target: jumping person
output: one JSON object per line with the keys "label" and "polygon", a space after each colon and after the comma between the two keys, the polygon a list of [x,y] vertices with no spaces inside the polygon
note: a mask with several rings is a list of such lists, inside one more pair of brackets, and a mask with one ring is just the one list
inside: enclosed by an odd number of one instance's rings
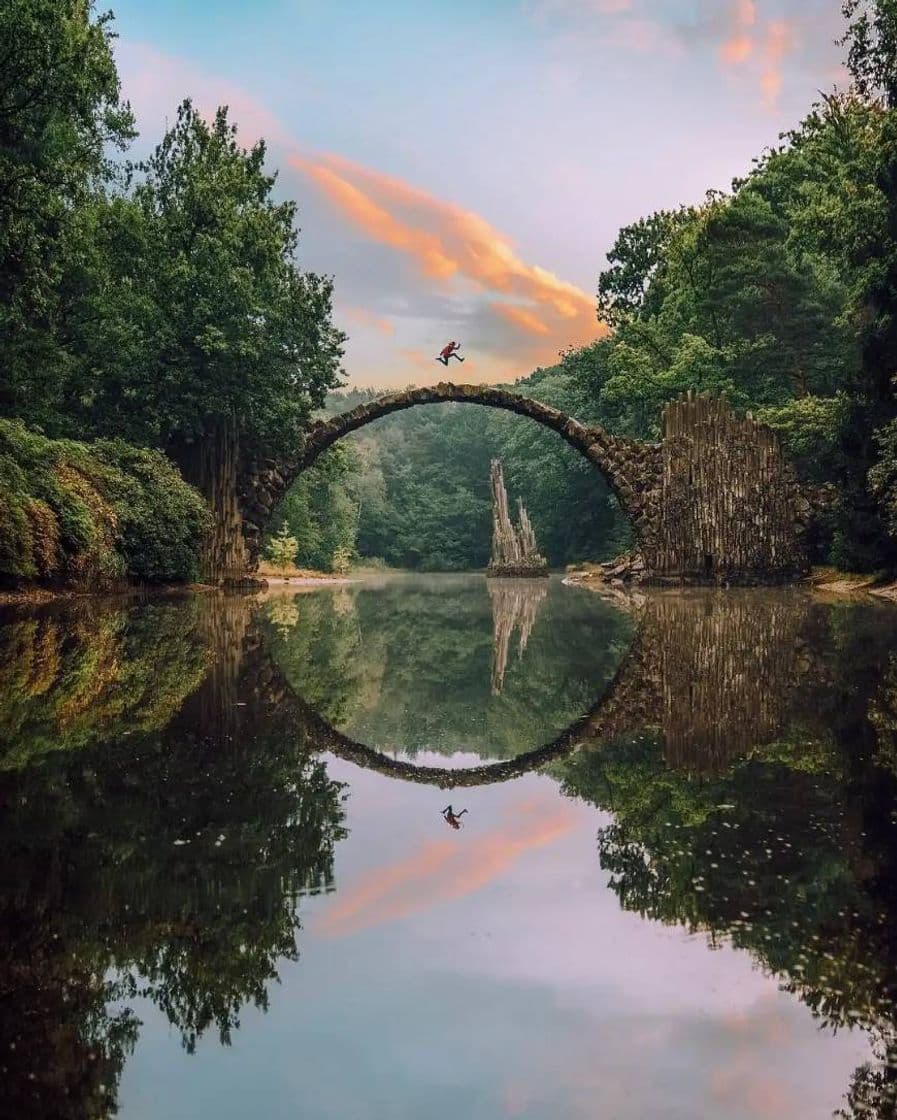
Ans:
{"label": "jumping person", "polygon": [[443,816],[446,821],[452,828],[457,830],[461,828],[460,817],[467,813],[467,809],[465,809],[456,815],[453,811],[451,804],[443,810]]}
{"label": "jumping person", "polygon": [[456,341],[452,341],[445,346],[435,360],[440,362],[447,367],[451,357],[455,358],[460,362],[464,362],[465,358],[461,357],[458,352],[460,349],[460,345]]}

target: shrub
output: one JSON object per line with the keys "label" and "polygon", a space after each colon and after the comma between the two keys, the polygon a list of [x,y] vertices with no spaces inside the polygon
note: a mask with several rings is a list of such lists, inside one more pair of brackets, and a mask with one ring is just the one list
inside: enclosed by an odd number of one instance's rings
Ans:
{"label": "shrub", "polygon": [[331,561],[330,570],[334,573],[341,575],[347,574],[350,569],[352,560],[352,552],[346,545],[339,545],[334,552]]}
{"label": "shrub", "polygon": [[284,574],[295,564],[298,547],[298,542],[295,537],[290,535],[288,524],[284,521],[280,532],[268,541],[266,552],[270,562]]}
{"label": "shrub", "polygon": [[17,421],[0,420],[0,580],[8,585],[37,580],[103,587],[128,579],[150,582],[186,580],[195,577],[200,546],[209,523],[208,509],[199,494],[186,484],[164,455],[113,441],[91,444],[50,440]]}

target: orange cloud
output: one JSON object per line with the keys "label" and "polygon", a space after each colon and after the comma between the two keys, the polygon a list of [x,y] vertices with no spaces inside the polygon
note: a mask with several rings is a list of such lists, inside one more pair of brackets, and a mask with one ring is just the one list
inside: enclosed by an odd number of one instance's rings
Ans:
{"label": "orange cloud", "polygon": [[740,66],[755,56],[760,64],[759,83],[764,102],[768,108],[774,106],[780,94],[783,82],[782,65],[785,58],[794,48],[794,27],[789,21],[775,20],[768,22],[762,30],[757,27],[758,20],[755,0],[736,0],[732,12],[732,24],[729,36],[720,46],[719,52],[722,63],[729,66]]}
{"label": "orange cloud", "polygon": [[751,55],[753,51],[753,41],[749,35],[736,35],[725,42],[720,49],[721,58],[725,63],[736,65],[746,61]]}
{"label": "orange cloud", "polygon": [[460,283],[477,292],[490,292],[514,299],[514,304],[494,300],[488,306],[499,318],[530,335],[539,335],[544,341],[535,349],[527,349],[531,363],[554,361],[558,348],[594,340],[604,332],[596,321],[594,297],[547,270],[520,260],[508,239],[477,214],[440,199],[404,181],[360,165],[338,155],[329,154],[312,161],[294,155],[291,164],[310,177],[331,204],[368,238],[396,249],[415,261],[425,277],[436,281]]}
{"label": "orange cloud", "polygon": [[724,63],[735,65],[745,62],[753,53],[754,45],[751,31],[756,22],[757,14],[754,0],[736,0],[733,10],[733,25],[730,37],[720,46],[720,56]]}
{"label": "orange cloud", "polygon": [[307,174],[330,200],[352,221],[373,239],[414,256],[421,261],[425,275],[432,278],[451,276],[457,269],[457,264],[443,253],[437,237],[401,223],[357,187],[328,167],[294,155],[289,158],[293,166]]}
{"label": "orange cloud", "polygon": [[518,804],[502,825],[479,836],[470,831],[424,844],[413,854],[390,865],[368,872],[361,881],[340,892],[332,906],[324,912],[318,924],[319,931],[326,936],[345,936],[428,909],[435,905],[471,894],[507,872],[518,858],[527,852],[553,843],[573,829],[577,816],[570,805],[552,800],[530,800]]}
{"label": "orange cloud", "polygon": [[[538,266],[525,264],[515,254],[508,239],[477,214],[442,200],[406,182],[363,166],[337,155],[325,155],[321,166],[337,167],[345,177],[363,183],[369,198],[378,198],[383,205],[405,210],[403,228],[417,233],[419,237],[407,237],[404,244],[393,246],[405,249],[426,267],[429,252],[436,247],[454,264],[453,269],[486,288],[509,294],[523,294],[539,302],[548,302],[562,317],[573,318],[584,311],[595,319],[594,297]],[[343,211],[374,239],[381,240],[381,233],[376,223],[368,221],[364,210]],[[330,200],[342,208],[340,198],[334,195]]]}
{"label": "orange cloud", "polygon": [[793,27],[789,22],[782,20],[771,22],[767,28],[764,49],[765,66],[761,76],[761,87],[766,105],[771,108],[777,102],[782,86],[782,61],[793,50],[794,44]]}
{"label": "orange cloud", "polygon": [[393,335],[395,331],[395,325],[390,319],[377,315],[362,307],[351,306],[342,308],[340,313],[342,317],[365,327],[371,327],[384,334]]}
{"label": "orange cloud", "polygon": [[494,301],[491,306],[495,312],[514,324],[531,333],[541,335],[550,333],[549,328],[534,314],[519,306]]}

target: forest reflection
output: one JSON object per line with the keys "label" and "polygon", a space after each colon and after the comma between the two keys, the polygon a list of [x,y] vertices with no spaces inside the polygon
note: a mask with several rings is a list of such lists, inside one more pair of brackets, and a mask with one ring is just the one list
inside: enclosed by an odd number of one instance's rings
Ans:
{"label": "forest reflection", "polygon": [[[159,1007],[189,1050],[209,1031],[228,1043],[247,1006],[265,1008],[280,968],[300,955],[302,898],[334,890],[333,853],[346,832],[347,786],[332,779],[313,710],[335,723],[406,732],[417,689],[453,731],[439,742],[449,751],[471,725],[463,708],[492,701],[493,638],[526,612],[461,582],[450,595],[418,586],[386,588],[388,611],[347,590],[257,602],[245,598],[195,597],[129,604],[92,602],[7,615],[0,626],[0,907],[5,935],[0,946],[0,1070],[10,1116],[102,1117],[114,1111],[120,1073],[141,1029],[132,1008],[138,997]],[[574,703],[593,710],[566,752],[547,767],[562,791],[612,815],[598,819],[598,858],[623,909],[742,948],[829,1027],[863,1029],[878,1059],[856,1072],[843,1116],[892,1116],[897,1052],[897,813],[897,645],[889,607],[823,604],[798,592],[654,595],[625,613],[597,602],[583,638],[549,597],[537,600],[524,658],[509,657],[501,705],[532,689],[534,705],[503,732],[498,714],[486,719],[482,756],[502,760],[541,745],[526,732],[563,729]],[[540,652],[565,644],[579,657],[589,635],[602,647],[591,695],[580,676],[558,697],[559,675]],[[439,699],[432,657],[441,647],[447,674],[459,670],[452,695]],[[426,601],[428,633],[413,645],[408,620]],[[539,634],[543,609],[560,624],[556,635]],[[403,694],[407,710],[398,722],[387,711]]]}

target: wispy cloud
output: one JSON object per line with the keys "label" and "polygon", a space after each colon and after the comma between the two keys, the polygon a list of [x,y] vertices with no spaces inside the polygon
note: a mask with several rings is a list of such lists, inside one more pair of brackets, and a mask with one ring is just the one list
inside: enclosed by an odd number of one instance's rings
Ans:
{"label": "wispy cloud", "polygon": [[360,326],[370,328],[386,335],[394,335],[396,327],[393,321],[388,318],[374,313],[363,307],[349,305],[338,308],[338,317]]}
{"label": "wispy cloud", "polygon": [[728,34],[719,47],[719,57],[724,68],[743,67],[750,62],[764,103],[769,108],[773,108],[778,102],[783,86],[784,59],[796,48],[796,26],[792,21],[781,19],[760,19],[756,0],[734,0],[729,10]]}
{"label": "wispy cloud", "polygon": [[753,54],[754,42],[752,33],[757,21],[756,5],[754,0],[736,0],[733,15],[733,24],[730,34],[720,46],[720,56],[724,64],[736,65],[746,61]]}
{"label": "wispy cloud", "polygon": [[615,47],[639,53],[692,56],[712,51],[724,71],[739,70],[745,79],[753,83],[764,105],[771,107],[777,103],[783,84],[783,64],[786,56],[795,49],[797,24],[768,11],[770,0],[697,0],[684,16],[680,5],[639,0],[622,3],[600,3],[596,0],[543,0],[530,6],[531,13],[570,46],[578,35],[588,42],[612,43]]}
{"label": "wispy cloud", "polygon": [[325,163],[294,155],[289,158],[292,166],[307,175],[344,216],[372,239],[416,258],[420,263],[425,276],[432,279],[446,278],[457,272],[457,263],[444,252],[439,237],[433,232],[411,226],[395,217],[387,208],[377,203],[370,195]]}
{"label": "wispy cloud", "polygon": [[208,74],[191,63],[167,54],[146,43],[123,41],[117,45],[116,56],[123,78],[124,93],[144,128],[150,126],[154,132],[164,128],[166,120],[171,121],[179,101],[189,96],[203,116],[211,117],[220,105],[229,105],[231,119],[239,124],[241,142],[249,146],[263,138],[272,143],[289,144],[291,140],[278,117],[256,98],[237,84]]}
{"label": "wispy cloud", "polygon": [[461,898],[481,889],[507,872],[519,858],[528,852],[551,844],[572,831],[578,818],[572,807],[553,798],[528,799],[518,803],[499,826],[477,835],[470,830],[425,844],[412,854],[393,863],[369,871],[357,882],[342,889],[321,916],[317,928],[324,936],[343,936],[403,918],[442,903]]}
{"label": "wispy cloud", "polygon": [[[140,119],[158,130],[174,113],[173,93],[192,96],[200,111],[210,116],[219,104],[228,104],[239,127],[241,141],[249,145],[264,136],[289,167],[303,176],[348,227],[414,264],[423,282],[416,301],[420,306],[438,296],[446,304],[439,320],[455,319],[459,337],[467,337],[473,359],[464,370],[475,377],[499,380],[528,373],[535,366],[554,362],[560,349],[599,338],[603,330],[596,320],[594,297],[540,266],[524,261],[514,249],[510,238],[473,211],[440,198],[402,180],[339,155],[309,153],[270,110],[242,88],[144,44],[121,44],[119,54],[127,92]],[[372,308],[360,307],[356,298],[343,313],[352,324],[386,335],[398,334],[395,324]],[[399,369],[431,374],[432,354],[411,361],[408,346],[395,349]],[[608,0],[606,11],[619,12],[629,6],[619,0]]]}
{"label": "wispy cloud", "polygon": [[793,25],[786,20],[772,21],[766,29],[763,51],[763,70],[761,76],[761,87],[766,105],[772,107],[777,103],[783,84],[783,61],[794,48],[795,36]]}
{"label": "wispy cloud", "polygon": [[511,323],[532,334],[545,336],[550,333],[549,327],[533,313],[525,309],[514,305],[497,302],[493,302],[490,306],[495,313],[501,316]]}
{"label": "wispy cloud", "polygon": [[[388,246],[410,258],[425,279],[439,286],[453,284],[464,293],[487,296],[482,306],[523,334],[518,341],[530,362],[553,360],[561,347],[591,340],[600,335],[592,296],[545,269],[522,260],[507,237],[476,213],[434,196],[409,183],[336,155],[330,154],[310,158],[296,155],[289,158],[292,166],[307,176],[342,217],[371,240]],[[535,347],[525,339],[536,336],[541,340]]]}

